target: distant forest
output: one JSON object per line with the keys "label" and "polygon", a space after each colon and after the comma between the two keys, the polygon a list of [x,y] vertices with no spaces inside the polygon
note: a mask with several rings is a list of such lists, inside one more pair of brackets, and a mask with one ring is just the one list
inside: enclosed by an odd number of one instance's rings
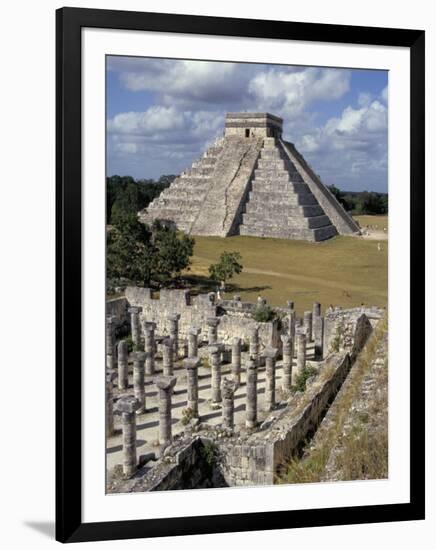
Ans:
{"label": "distant forest", "polygon": [[[127,214],[134,214],[143,209],[166,188],[167,188],[176,177],[176,175],[162,175],[158,180],[148,179],[135,180],[132,176],[113,176],[107,177],[107,224],[112,224],[116,222],[117,217]],[[356,215],[388,214],[388,194],[367,191],[359,192],[340,191],[336,186],[329,186],[330,190],[347,211]]]}
{"label": "distant forest", "polygon": [[329,186],[330,191],[334,194],[337,199],[343,206],[346,210],[355,215],[382,215],[388,213],[388,193],[368,192],[369,191],[358,192],[352,192],[342,191],[334,186]]}
{"label": "distant forest", "polygon": [[116,222],[117,217],[127,214],[134,214],[143,209],[166,188],[167,188],[176,177],[175,175],[162,175],[158,180],[148,179],[142,179],[136,180],[130,176],[122,176],[114,175],[107,178],[107,197],[106,195],[107,207],[106,212],[107,224],[112,224]]}

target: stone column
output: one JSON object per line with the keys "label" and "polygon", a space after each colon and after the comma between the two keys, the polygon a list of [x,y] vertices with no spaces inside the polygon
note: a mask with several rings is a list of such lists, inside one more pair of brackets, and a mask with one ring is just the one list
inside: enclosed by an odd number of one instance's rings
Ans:
{"label": "stone column", "polygon": [[201,362],[201,360],[197,357],[192,357],[184,360],[184,364],[186,368],[187,372],[187,407],[192,410],[192,413],[194,417],[198,418],[198,368]]}
{"label": "stone column", "polygon": [[313,321],[314,319],[314,318],[321,315],[321,304],[317,302],[314,302],[313,305],[312,309]]}
{"label": "stone column", "polygon": [[294,310],[294,301],[289,300],[285,303],[287,303],[287,307],[291,310]]}
{"label": "stone column", "polygon": [[179,325],[180,314],[173,314],[168,317],[169,323],[170,323],[169,330],[170,337],[173,341],[173,360],[177,362],[179,355]]}
{"label": "stone column", "polygon": [[259,355],[259,340],[258,327],[254,327],[249,329],[249,352],[250,358],[254,359],[257,363]]}
{"label": "stone column", "polygon": [[159,391],[159,442],[162,451],[169,445],[172,443],[172,425],[171,402],[171,398],[175,384],[177,379],[175,377],[161,376],[156,381],[156,385]]}
{"label": "stone column", "polygon": [[316,316],[313,321],[313,330],[315,347],[314,352],[316,359],[323,359],[323,350],[324,328],[324,318],[321,316]]}
{"label": "stone column", "polygon": [[285,392],[291,391],[292,383],[292,349],[291,340],[290,336],[286,335],[281,335],[282,344],[283,366],[283,374],[282,387]]}
{"label": "stone column", "polygon": [[223,399],[222,412],[222,418],[223,424],[226,428],[233,429],[234,427],[234,393],[237,387],[234,380],[224,378],[222,382],[222,395]]}
{"label": "stone column", "polygon": [[133,377],[134,397],[139,401],[139,406],[136,411],[137,414],[141,414],[145,412],[146,409],[144,381],[145,369],[144,365],[146,356],[146,352],[132,352],[133,362]]}
{"label": "stone column", "polygon": [[217,344],[209,346],[210,360],[211,364],[212,392],[212,406],[216,406],[220,404],[222,400],[221,391],[221,355],[223,348],[222,344]]}
{"label": "stone column", "polygon": [[124,390],[128,388],[128,346],[126,340],[121,340],[118,345],[118,387],[120,390]]}
{"label": "stone column", "polygon": [[125,396],[117,401],[117,410],[121,413],[123,441],[123,471],[126,476],[131,476],[136,472],[137,464],[136,441],[136,422],[135,413],[140,406],[138,400],[132,396]]}
{"label": "stone column", "polygon": [[114,422],[113,399],[113,381],[116,377],[116,373],[112,371],[106,374],[106,436],[111,437],[114,433]]}
{"label": "stone column", "polygon": [[288,334],[290,338],[291,342],[291,357],[295,356],[296,348],[295,344],[296,332],[296,315],[295,310],[291,310],[288,316],[289,326]]}
{"label": "stone column", "polygon": [[155,372],[155,333],[156,323],[152,322],[147,322],[143,324],[144,332],[144,351],[147,353],[145,367],[145,373],[148,375],[153,375]]}
{"label": "stone column", "polygon": [[217,343],[218,339],[218,327],[220,320],[219,318],[214,317],[210,317],[207,319],[208,333],[208,344],[211,345]]}
{"label": "stone column", "polygon": [[297,363],[297,373],[301,373],[303,370],[306,364],[306,334],[302,332],[303,333],[299,333],[297,338],[298,342]]}
{"label": "stone column", "polygon": [[247,377],[246,380],[246,428],[254,428],[257,424],[257,362],[251,359],[247,361],[246,368]]}
{"label": "stone column", "polygon": [[312,341],[312,313],[311,311],[308,311],[304,312],[304,329],[306,333],[307,342]]}
{"label": "stone column", "polygon": [[236,337],[232,339],[231,358],[231,366],[232,376],[235,383],[239,386],[241,379],[241,339]]}
{"label": "stone column", "polygon": [[272,411],[275,407],[275,381],[276,359],[278,352],[277,348],[267,348],[264,353],[265,357],[266,367],[266,377],[265,400],[265,411]]}
{"label": "stone column", "polygon": [[140,326],[139,315],[143,308],[140,307],[131,307],[128,311],[131,317],[131,335],[133,343],[136,346],[140,344]]}
{"label": "stone column", "polygon": [[190,358],[197,357],[198,351],[198,337],[200,333],[200,329],[193,327],[192,326],[189,330],[188,335],[188,358]]}
{"label": "stone column", "polygon": [[168,337],[163,340],[162,344],[163,362],[163,372],[164,376],[173,376],[174,364],[173,366],[174,354],[174,340],[170,337]]}
{"label": "stone column", "polygon": [[115,329],[115,323],[116,317],[108,315],[106,318],[106,369],[112,370],[116,368],[116,352]]}

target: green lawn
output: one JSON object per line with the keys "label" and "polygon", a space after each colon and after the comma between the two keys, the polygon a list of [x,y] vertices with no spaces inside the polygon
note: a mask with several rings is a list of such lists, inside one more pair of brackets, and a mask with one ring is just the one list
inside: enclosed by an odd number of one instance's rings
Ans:
{"label": "green lawn", "polygon": [[259,295],[264,296],[272,305],[285,305],[286,300],[293,299],[299,314],[310,307],[314,301],[319,301],[324,309],[330,304],[346,307],[353,307],[361,304],[385,306],[387,302],[387,240],[379,252],[377,241],[343,236],[319,243],[263,238],[237,236],[223,239],[218,237],[195,237],[196,244],[190,273],[202,277],[207,277],[209,265],[217,260],[222,251],[238,251],[242,254],[244,268],[243,272],[230,281],[234,287],[227,295],[240,294],[242,299],[252,301]]}

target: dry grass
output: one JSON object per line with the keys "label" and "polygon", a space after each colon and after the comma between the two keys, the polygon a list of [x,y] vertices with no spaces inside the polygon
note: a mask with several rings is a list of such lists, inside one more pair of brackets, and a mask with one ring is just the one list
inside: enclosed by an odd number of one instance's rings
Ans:
{"label": "dry grass", "polygon": [[255,301],[259,294],[263,296],[273,305],[284,305],[287,299],[294,299],[299,314],[311,307],[315,300],[327,307],[330,303],[344,307],[355,307],[363,304],[385,306],[387,301],[388,267],[387,246],[380,251],[377,248],[377,242],[354,237],[346,237],[340,236],[330,240],[318,243],[277,239],[236,236],[227,238],[211,237],[195,237],[194,256],[190,274],[207,281],[209,265],[215,262],[224,250],[241,252],[244,271],[229,282],[234,286],[226,296],[239,293],[243,300]]}
{"label": "dry grass", "polygon": [[353,216],[355,220],[359,222],[360,226],[363,228],[367,226],[370,226],[378,230],[382,231],[388,228],[388,216],[368,215],[362,215],[360,216]]}
{"label": "dry grass", "polygon": [[[379,346],[387,331],[387,320],[383,319],[379,324],[353,368],[353,375],[343,387],[334,404],[335,409],[332,421],[318,430],[312,447],[302,459],[294,458],[286,465],[286,469],[277,480],[277,483],[306,483],[322,481],[329,477],[325,471],[333,449],[337,446],[333,464],[333,479],[349,480],[356,479],[378,479],[387,477],[388,459],[387,405],[387,365],[378,370],[375,386],[378,390],[370,401],[364,413],[351,414],[352,404],[358,399],[365,376],[369,373]],[[351,430],[344,429],[351,419]]]}

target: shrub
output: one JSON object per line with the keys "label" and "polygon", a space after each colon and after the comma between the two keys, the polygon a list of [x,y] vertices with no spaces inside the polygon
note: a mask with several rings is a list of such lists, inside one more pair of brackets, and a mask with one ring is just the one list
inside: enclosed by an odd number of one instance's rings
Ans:
{"label": "shrub", "polygon": [[125,340],[127,343],[128,352],[130,353],[130,352],[134,351],[134,345],[133,340],[131,335],[129,335]]}
{"label": "shrub", "polygon": [[181,423],[185,426],[189,424],[190,422],[194,417],[193,411],[192,408],[188,407],[182,410],[182,414]]}
{"label": "shrub", "polygon": [[306,383],[309,378],[317,374],[318,370],[314,367],[310,366],[305,366],[303,370],[297,375],[294,386],[296,392],[297,391],[304,392],[306,388]]}
{"label": "shrub", "polygon": [[216,462],[217,454],[217,446],[212,442],[207,441],[203,443],[205,444],[204,445],[200,450],[201,456],[210,467]]}
{"label": "shrub", "polygon": [[270,321],[275,318],[276,314],[274,310],[268,305],[263,305],[257,306],[257,307],[253,314],[253,319],[258,322],[266,322]]}

